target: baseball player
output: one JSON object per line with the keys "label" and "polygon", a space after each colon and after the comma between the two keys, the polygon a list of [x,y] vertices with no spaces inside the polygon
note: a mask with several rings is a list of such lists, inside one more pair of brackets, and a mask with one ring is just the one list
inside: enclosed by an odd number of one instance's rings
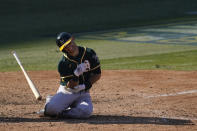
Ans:
{"label": "baseball player", "polygon": [[94,83],[100,79],[101,75],[101,69],[99,60],[94,50],[86,47],[77,46],[74,40],[74,36],[67,32],[63,32],[58,34],[56,39],[56,43],[60,50],[64,53],[58,65],[58,71],[60,75],[60,84],[59,88],[54,96],[49,97],[46,99],[45,108],[37,113],[41,116],[53,116],[63,118],[88,118],[93,111],[93,107],[89,91]]}

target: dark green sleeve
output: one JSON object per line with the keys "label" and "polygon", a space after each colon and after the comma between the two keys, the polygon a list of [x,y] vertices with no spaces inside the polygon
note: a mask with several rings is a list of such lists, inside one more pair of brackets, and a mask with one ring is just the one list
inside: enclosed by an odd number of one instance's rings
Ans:
{"label": "dark green sleeve", "polygon": [[67,61],[61,60],[58,65],[58,71],[60,75],[61,80],[60,78],[60,84],[62,85],[66,85],[68,81],[72,79],[75,80],[76,80],[76,77],[73,73],[74,68],[72,63],[70,63]]}
{"label": "dark green sleeve", "polygon": [[102,73],[101,72],[100,62],[98,57],[96,53],[93,49],[88,48],[87,50],[88,52],[88,56],[90,61],[91,69],[91,73],[98,74]]}

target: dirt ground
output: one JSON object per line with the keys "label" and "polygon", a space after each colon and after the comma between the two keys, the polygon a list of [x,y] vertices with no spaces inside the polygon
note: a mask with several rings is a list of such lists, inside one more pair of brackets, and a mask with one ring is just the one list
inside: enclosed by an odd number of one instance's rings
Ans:
{"label": "dirt ground", "polygon": [[17,131],[26,130],[66,130],[87,131],[91,130],[95,131],[100,130],[114,131],[127,130],[158,130],[156,131],[167,130],[177,131],[184,130],[197,130],[197,71],[172,71],[150,70],[141,70],[137,71],[133,70],[103,70],[101,80],[94,85],[91,91],[91,94],[94,107],[94,111],[92,115],[89,119],[69,119],[41,118],[35,114],[37,111],[43,108],[46,96],[49,94],[53,95],[56,91],[59,85],[59,74],[55,71],[32,71],[28,73],[34,83],[39,90],[43,97],[43,101],[36,101],[28,85],[22,72],[0,72],[0,130],[19,130]]}

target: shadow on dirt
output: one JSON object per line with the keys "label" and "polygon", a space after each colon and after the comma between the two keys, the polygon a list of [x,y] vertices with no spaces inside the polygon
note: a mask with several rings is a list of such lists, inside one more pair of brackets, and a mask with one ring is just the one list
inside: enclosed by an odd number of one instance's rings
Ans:
{"label": "shadow on dirt", "polygon": [[60,122],[65,121],[66,123],[75,124],[80,123],[99,124],[149,124],[168,125],[194,125],[194,124],[191,120],[175,119],[168,118],[150,117],[140,117],[124,116],[106,115],[92,115],[90,118],[86,119],[61,119],[45,117],[41,118],[29,118],[11,117],[0,117],[0,123],[11,123],[30,122]]}

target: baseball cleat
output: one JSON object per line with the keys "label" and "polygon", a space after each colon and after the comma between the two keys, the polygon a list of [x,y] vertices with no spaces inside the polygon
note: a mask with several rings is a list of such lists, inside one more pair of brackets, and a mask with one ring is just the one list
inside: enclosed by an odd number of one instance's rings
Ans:
{"label": "baseball cleat", "polygon": [[37,112],[38,116],[40,117],[44,117],[46,115],[44,114],[45,110],[43,109],[41,109],[41,110]]}

